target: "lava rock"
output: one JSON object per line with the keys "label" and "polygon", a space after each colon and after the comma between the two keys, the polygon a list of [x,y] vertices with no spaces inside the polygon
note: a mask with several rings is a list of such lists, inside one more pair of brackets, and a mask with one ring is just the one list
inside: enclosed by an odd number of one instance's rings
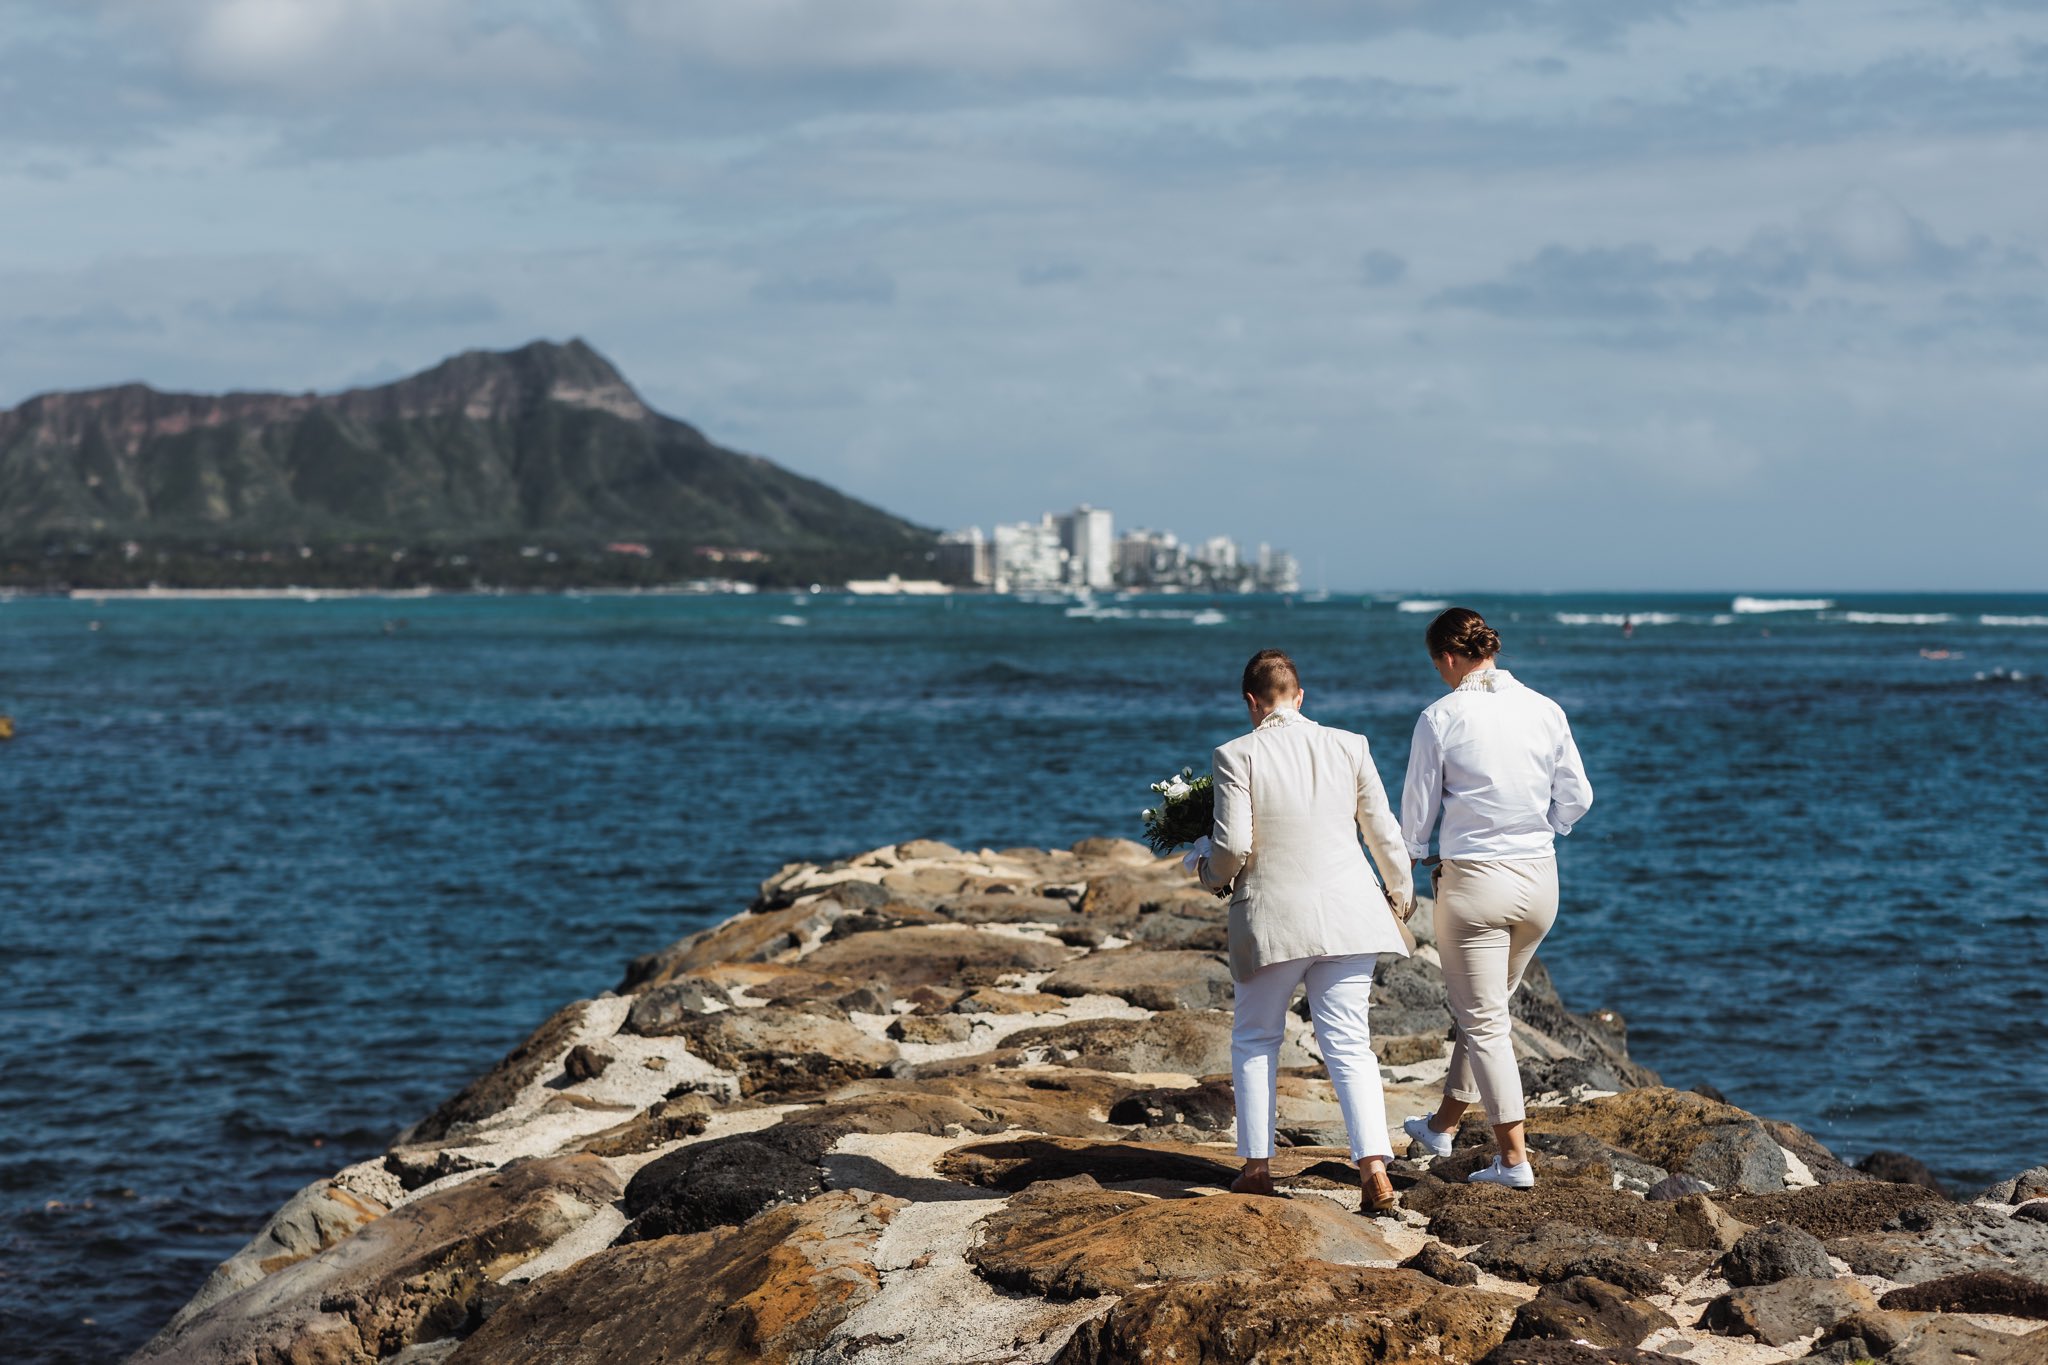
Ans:
{"label": "lava rock", "polygon": [[1042,972],[1064,962],[1071,952],[1062,945],[1009,934],[945,927],[911,927],[867,933],[822,945],[802,959],[807,969],[857,981],[885,981],[899,995],[917,986],[993,985],[1005,974]]}
{"label": "lava rock", "polygon": [[[1005,1045],[1032,1052],[1043,1051],[1050,1062],[1108,1071],[1141,1073],[1172,1072],[1199,1076],[1230,1072],[1230,1015],[1221,1012],[1176,1010],[1140,1020],[1096,1019],[1025,1029],[1007,1037]],[[1291,1043],[1282,1049],[1280,1062],[1283,1066],[1308,1064],[1313,1059]]]}
{"label": "lava rock", "polygon": [[598,1078],[613,1061],[612,1055],[579,1043],[572,1047],[564,1058],[563,1073],[569,1082],[578,1083]]}
{"label": "lava rock", "polygon": [[399,1138],[399,1144],[421,1144],[441,1141],[457,1131],[466,1131],[510,1106],[527,1087],[549,1073],[582,1028],[587,1012],[587,1002],[575,1002],[556,1012],[503,1059]]}
{"label": "lava rock", "polygon": [[1872,1292],[1853,1279],[1795,1277],[1770,1284],[1737,1289],[1710,1302],[1698,1325],[1722,1336],[1749,1336],[1771,1346],[1782,1346],[1830,1326],[1852,1314],[1876,1308],[1878,1302]]}
{"label": "lava rock", "polygon": [[1731,1286],[1742,1287],[1770,1284],[1793,1277],[1830,1278],[1835,1273],[1821,1240],[1795,1225],[1773,1222],[1744,1234],[1720,1261],[1719,1269]]}
{"label": "lava rock", "polygon": [[1731,1196],[1717,1200],[1729,1214],[1758,1227],[1777,1220],[1800,1227],[1826,1242],[1842,1237],[1879,1231],[1904,1211],[1922,1204],[1943,1202],[1933,1192],[1917,1187],[1869,1181],[1815,1187],[1754,1196]]}
{"label": "lava rock", "polygon": [[[2048,1282],[2048,1225],[2009,1218],[1981,1205],[1961,1206],[1937,1202],[1907,1209],[1880,1231],[1829,1240],[1827,1249],[1857,1272],[1911,1284],[1970,1271],[2002,1269]],[[1927,1193],[1912,1186],[1877,1185],[1872,1188]]]}
{"label": "lava rock", "polygon": [[2048,1318],[2048,1283],[1994,1268],[1944,1276],[1888,1291],[1878,1302],[1885,1309],[1935,1312],[1996,1314],[2037,1319]]}
{"label": "lava rock", "polygon": [[931,1045],[956,1043],[967,1040],[973,1032],[973,1022],[969,1016],[948,1013],[929,1015],[902,1015],[893,1020],[887,1030],[888,1036],[900,1042]]}
{"label": "lava rock", "polygon": [[1228,961],[1218,954],[1186,951],[1155,951],[1137,947],[1092,953],[1053,972],[1042,984],[1041,990],[1061,997],[1110,994],[1140,1008],[1163,1011],[1181,1009],[1206,1010],[1228,1008],[1235,997]]}
{"label": "lava rock", "polygon": [[2048,1166],[2039,1166],[2029,1169],[2010,1179],[1995,1184],[1978,1196],[1980,1202],[2014,1204],[2048,1196]]}
{"label": "lava rock", "polygon": [[1743,1237],[1752,1231],[1750,1225],[1730,1216],[1704,1194],[1690,1194],[1674,1203],[1661,1243],[1668,1248],[1680,1248],[1725,1253],[1735,1247]]}
{"label": "lava rock", "polygon": [[1510,1340],[1482,1358],[1478,1365],[1687,1365],[1684,1357],[1626,1346],[1596,1347],[1558,1339]]}
{"label": "lava rock", "polygon": [[1875,1150],[1856,1163],[1854,1168],[1883,1182],[1916,1185],[1931,1190],[1945,1198],[1951,1197],[1949,1190],[1923,1162],[1906,1154],[1887,1150]]}
{"label": "lava rock", "polygon": [[409,1193],[453,1174],[490,1168],[491,1164],[447,1151],[411,1152],[394,1150],[387,1155],[383,1164],[386,1171],[398,1178],[401,1187]]}
{"label": "lava rock", "polygon": [[1468,1286],[1478,1283],[1478,1270],[1460,1259],[1440,1241],[1431,1240],[1401,1264],[1402,1268],[1416,1271],[1445,1284]]}
{"label": "lava rock", "polygon": [[1113,1124],[1155,1127],[1180,1124],[1206,1131],[1227,1130],[1235,1120],[1234,1089],[1228,1078],[1211,1078],[1194,1087],[1137,1090],[1121,1098],[1109,1109],[1108,1120]]}
{"label": "lava rock", "polygon": [[623,1031],[642,1036],[665,1036],[675,1034],[686,1020],[713,1012],[715,1007],[726,1007],[732,1004],[729,992],[716,982],[699,977],[683,977],[649,987],[635,997],[623,1025]]}
{"label": "lava rock", "polygon": [[1688,1156],[1680,1169],[1713,1184],[1717,1189],[1753,1193],[1769,1193],[1783,1190],[1789,1169],[1782,1150],[1759,1121],[1747,1121],[1717,1125],[1707,1130],[1704,1139]]}
{"label": "lava rock", "polygon": [[1670,1175],[1652,1184],[1645,1193],[1648,1200],[1663,1202],[1673,1202],[1709,1193],[1715,1188],[1712,1184],[1691,1174],[1680,1173]]}
{"label": "lava rock", "polygon": [[1664,1292],[1664,1273],[1658,1267],[1669,1263],[1642,1239],[1615,1237],[1560,1222],[1544,1222],[1529,1231],[1491,1240],[1468,1254],[1465,1259],[1477,1267],[1500,1276],[1539,1284],[1556,1283],[1581,1276],[1597,1278],[1644,1296]]}
{"label": "lava rock", "polygon": [[880,1073],[900,1055],[893,1044],[874,1038],[847,1022],[792,1008],[767,1006],[755,1009],[725,1011],[684,1021],[675,1033],[692,1052],[711,1065],[738,1073],[741,1092],[750,1095],[765,1091],[810,1091]]}
{"label": "lava rock", "polygon": [[1614,1285],[1592,1277],[1579,1276],[1543,1286],[1535,1298],[1519,1307],[1511,1338],[1553,1338],[1578,1341],[1597,1346],[1637,1346],[1653,1331],[1678,1325],[1660,1309]]}
{"label": "lava rock", "polygon": [[2012,1218],[2048,1223],[2048,1200],[2037,1200],[2020,1205],[2013,1211]]}

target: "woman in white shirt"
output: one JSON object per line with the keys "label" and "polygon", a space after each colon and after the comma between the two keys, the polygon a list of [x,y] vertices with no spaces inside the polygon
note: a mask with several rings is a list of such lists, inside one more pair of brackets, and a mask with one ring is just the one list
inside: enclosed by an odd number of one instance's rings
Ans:
{"label": "woman in white shirt", "polygon": [[1498,1155],[1469,1179],[1521,1189],[1535,1184],[1524,1139],[1524,1098],[1512,1046],[1509,1001],[1556,915],[1559,895],[1553,836],[1567,834],[1591,806],[1593,794],[1562,708],[1495,665],[1501,639],[1476,612],[1455,606],[1437,616],[1426,632],[1431,660],[1451,693],[1424,709],[1414,732],[1402,803],[1402,833],[1411,859],[1425,860],[1438,822],[1439,859],[1433,875],[1436,935],[1457,1032],[1442,1103],[1434,1116],[1406,1119],[1403,1129],[1433,1155],[1448,1155],[1460,1117],[1474,1101],[1483,1104],[1494,1126]]}

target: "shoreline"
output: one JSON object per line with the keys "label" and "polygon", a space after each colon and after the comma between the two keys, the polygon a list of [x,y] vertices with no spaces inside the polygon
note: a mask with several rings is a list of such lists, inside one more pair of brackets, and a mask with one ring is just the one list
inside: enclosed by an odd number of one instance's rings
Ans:
{"label": "shoreline", "polygon": [[[1282,1060],[1280,1201],[1229,1195],[1228,1015],[1221,907],[1177,867],[1124,840],[1091,839],[1068,850],[965,851],[917,840],[832,863],[783,867],[747,910],[629,966],[619,991],[564,1006],[506,1058],[369,1159],[301,1190],[134,1360],[634,1363],[645,1359],[1122,1362],[1144,1342],[1215,1360],[1247,1332],[1299,1360],[1596,1361],[1574,1336],[1714,1365],[1791,1360],[1833,1338],[1870,1356],[1919,1361],[1944,1342],[1982,1362],[2041,1358],[2048,1307],[2048,1223],[2016,1214],[2017,1200],[2048,1195],[2048,1170],[1968,1206],[1849,1168],[1803,1131],[1660,1082],[1626,1054],[1626,1024],[1607,1012],[1573,1015],[1536,969],[1514,1008],[1539,1187],[1528,1195],[1465,1186],[1459,1178],[1491,1150],[1469,1120],[1450,1159],[1395,1163],[1405,1209],[1396,1219],[1361,1219],[1339,1119],[1304,1020],[1292,1019]],[[1447,1020],[1423,911],[1417,957],[1382,966],[1372,1013],[1392,1123],[1433,1103],[1445,1066]],[[1805,1273],[1750,1285],[1723,1254],[1767,1243]],[[1984,1273],[2017,1269],[2038,1296],[1998,1299]]]}

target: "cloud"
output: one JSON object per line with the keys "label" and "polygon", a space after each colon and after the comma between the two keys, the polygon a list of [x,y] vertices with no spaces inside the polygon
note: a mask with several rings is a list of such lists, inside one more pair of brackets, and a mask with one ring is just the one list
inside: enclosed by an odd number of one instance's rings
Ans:
{"label": "cloud", "polygon": [[1027,263],[1018,269],[1016,276],[1019,283],[1030,288],[1035,288],[1077,282],[1088,277],[1086,268],[1072,261],[1061,260]]}
{"label": "cloud", "polygon": [[887,307],[896,299],[896,281],[889,273],[870,263],[839,268],[819,268],[772,271],[761,276],[751,289],[751,296],[756,302],[772,304],[836,305]]}
{"label": "cloud", "polygon": [[313,278],[283,278],[226,303],[203,300],[193,303],[188,310],[195,318],[241,325],[325,329],[411,329],[477,325],[498,322],[502,316],[496,301],[477,291],[441,292],[428,290],[394,293],[368,293],[337,282]]}
{"label": "cloud", "polygon": [[1407,276],[1408,264],[1405,258],[1388,250],[1376,248],[1366,252],[1360,259],[1359,276],[1362,283],[1370,287],[1384,287],[1397,283]]}

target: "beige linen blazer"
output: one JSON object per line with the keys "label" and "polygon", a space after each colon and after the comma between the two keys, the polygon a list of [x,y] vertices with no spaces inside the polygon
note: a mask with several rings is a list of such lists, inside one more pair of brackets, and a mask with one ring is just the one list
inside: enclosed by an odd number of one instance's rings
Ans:
{"label": "beige linen blazer", "polygon": [[[1363,735],[1320,725],[1294,710],[1283,710],[1213,752],[1215,819],[1210,856],[1199,867],[1205,883],[1218,890],[1237,879],[1228,915],[1231,973],[1240,982],[1271,963],[1309,957],[1367,953],[1408,955],[1401,924],[1412,906],[1413,891],[1405,844]],[[1360,832],[1380,875],[1376,882],[1360,846]]]}

